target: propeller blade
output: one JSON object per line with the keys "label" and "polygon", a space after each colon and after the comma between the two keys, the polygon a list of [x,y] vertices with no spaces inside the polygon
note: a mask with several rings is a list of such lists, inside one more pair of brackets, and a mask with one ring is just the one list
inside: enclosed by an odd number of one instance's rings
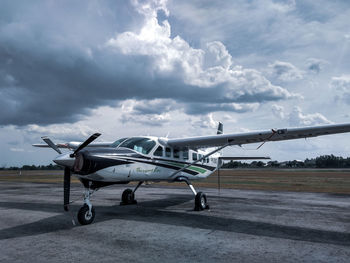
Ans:
{"label": "propeller blade", "polygon": [[101,135],[100,133],[96,133],[92,135],[89,138],[81,144],[79,146],[73,153],[72,155],[71,153],[71,157],[77,156],[76,155],[77,153],[87,146],[93,141]]}
{"label": "propeller blade", "polygon": [[65,167],[64,174],[64,186],[63,184],[64,192],[64,210],[67,211],[69,210],[69,206],[70,192],[71,172],[69,167]]}
{"label": "propeller blade", "polygon": [[56,144],[53,143],[48,137],[44,136],[40,138],[44,139],[42,140],[44,141],[53,149],[60,154],[62,154],[62,153],[56,145]]}

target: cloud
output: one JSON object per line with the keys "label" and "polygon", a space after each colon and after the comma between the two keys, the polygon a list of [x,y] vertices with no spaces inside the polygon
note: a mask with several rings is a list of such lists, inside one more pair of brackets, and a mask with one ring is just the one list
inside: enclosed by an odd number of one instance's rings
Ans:
{"label": "cloud", "polygon": [[309,126],[325,124],[330,124],[333,123],[326,118],[326,117],[319,113],[308,114],[304,114],[300,108],[300,107],[295,106],[290,114],[289,113],[288,120],[290,125],[293,126]]}
{"label": "cloud", "polygon": [[273,114],[277,117],[282,120],[287,120],[289,126],[299,127],[302,126],[311,126],[316,125],[329,124],[333,123],[320,113],[304,114],[301,109],[300,107],[296,106],[295,105],[290,113],[286,113],[285,108],[282,106],[275,104],[271,107]]}
{"label": "cloud", "polygon": [[343,75],[339,77],[332,77],[330,85],[331,88],[336,90],[344,92],[344,93],[349,92],[350,92],[350,75]]}
{"label": "cloud", "polygon": [[[129,99],[143,100],[164,99],[172,99],[179,103],[186,104],[184,108],[190,109],[192,103],[203,104],[217,104],[220,110],[225,111],[243,112],[256,108],[250,105],[295,98],[295,94],[282,87],[271,84],[260,71],[241,67],[233,62],[233,58],[223,43],[219,41],[210,41],[202,48],[195,48],[179,35],[172,38],[170,22],[166,19],[169,14],[166,1],[134,1],[129,2],[121,1],[109,1],[105,2],[87,1],[83,3],[50,3],[15,4],[10,1],[6,2],[6,14],[0,22],[0,111],[0,125],[25,125],[29,124],[46,125],[56,123],[73,123],[90,114],[92,110],[104,105],[111,105]],[[37,15],[38,9],[42,15]],[[214,108],[210,106],[206,110]]]}
{"label": "cloud", "polygon": [[97,131],[86,125],[78,123],[72,124],[56,124],[44,126],[40,126],[35,124],[27,125],[24,129],[26,133],[32,136],[35,134],[38,138],[42,136],[48,136],[57,139],[63,139],[69,141],[73,141],[75,140],[80,141],[84,138],[86,138],[92,134]]}
{"label": "cloud", "polygon": [[271,108],[272,111],[274,115],[281,119],[284,119],[285,118],[284,107],[276,104],[273,104]]}
{"label": "cloud", "polygon": [[303,72],[296,67],[292,64],[288,62],[276,61],[275,62],[269,65],[269,70],[272,77],[280,81],[284,82],[288,82],[303,79]]}
{"label": "cloud", "polygon": [[176,103],[174,100],[168,99],[156,99],[152,100],[126,100],[122,102],[119,104],[121,107],[123,112],[127,113],[131,113],[140,115],[149,114],[158,114],[164,112],[168,112],[174,109],[176,109]]}
{"label": "cloud", "polygon": [[[150,59],[152,72],[156,75],[170,74],[178,77],[185,84],[193,87],[204,88],[215,88],[217,91],[215,97],[210,97],[220,102],[261,102],[265,101],[287,99],[295,97],[295,95],[280,87],[272,85],[258,70],[246,69],[233,64],[231,56],[224,45],[218,41],[208,42],[205,49],[196,49],[192,47],[183,39],[179,36],[171,37],[170,25],[166,19],[160,25],[155,12],[151,12],[146,15],[144,24],[139,33],[130,32],[130,31],[119,34],[115,37],[108,40],[105,46],[119,53],[135,56],[145,56]],[[208,94],[212,91],[200,91],[201,94]]]}
{"label": "cloud", "polygon": [[10,151],[15,152],[23,152],[26,151],[22,148],[10,148]]}
{"label": "cloud", "polygon": [[344,101],[345,103],[350,104],[350,75],[341,75],[343,76],[336,77],[332,77],[329,87],[336,93],[335,99],[336,97],[336,100]]}
{"label": "cloud", "polygon": [[307,65],[307,69],[312,72],[316,73],[320,73],[320,72],[328,62],[324,60],[320,59],[313,58],[309,58],[306,63]]}
{"label": "cloud", "polygon": [[194,120],[192,120],[192,126],[200,128],[209,129],[207,128],[213,129],[217,128],[218,124],[218,121],[214,120],[213,114],[208,114],[204,116],[202,116],[198,119]]}
{"label": "cloud", "polygon": [[146,125],[151,126],[161,126],[165,124],[171,120],[171,116],[170,111],[176,110],[176,104],[173,100],[167,99],[156,99],[152,100],[127,100],[120,103],[122,112],[120,119],[123,123],[137,123]]}

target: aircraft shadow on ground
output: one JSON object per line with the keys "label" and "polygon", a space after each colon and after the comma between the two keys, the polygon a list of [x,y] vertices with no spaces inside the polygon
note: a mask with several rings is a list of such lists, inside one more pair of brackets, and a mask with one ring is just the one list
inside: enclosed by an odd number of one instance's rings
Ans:
{"label": "aircraft shadow on ground", "polygon": [[[339,245],[350,246],[350,233],[311,229],[302,227],[286,226],[276,224],[229,218],[223,218],[210,215],[205,211],[195,213],[167,211],[166,208],[177,205],[183,204],[192,200],[193,196],[176,195],[172,195],[167,198],[141,202],[137,205],[127,206],[95,206],[97,215],[96,213],[95,223],[116,219],[120,219],[141,222],[147,222],[165,224],[176,226],[200,228],[215,231],[220,231],[231,232],[276,238],[332,244]],[[0,230],[0,240],[36,235],[71,229],[75,227],[70,220],[71,217],[69,213],[63,213],[62,205],[54,204],[21,203],[11,202],[0,202],[0,207],[5,208],[56,213],[62,211],[62,214],[53,216],[30,223],[4,229]],[[79,206],[73,205],[71,208],[74,217]]]}

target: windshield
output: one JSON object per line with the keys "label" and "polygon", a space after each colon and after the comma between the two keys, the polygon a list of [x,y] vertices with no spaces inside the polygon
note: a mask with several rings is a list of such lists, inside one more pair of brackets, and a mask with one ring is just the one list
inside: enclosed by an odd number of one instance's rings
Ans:
{"label": "windshield", "polygon": [[111,143],[111,147],[115,147],[119,146],[119,144],[126,140],[127,138],[128,140],[127,136],[126,138],[122,138],[117,140],[112,144]]}
{"label": "windshield", "polygon": [[143,138],[137,137],[135,138],[131,138],[125,141],[118,146],[128,148],[134,150],[143,154],[147,154],[153,149],[156,144],[157,143],[153,140],[148,138]]}

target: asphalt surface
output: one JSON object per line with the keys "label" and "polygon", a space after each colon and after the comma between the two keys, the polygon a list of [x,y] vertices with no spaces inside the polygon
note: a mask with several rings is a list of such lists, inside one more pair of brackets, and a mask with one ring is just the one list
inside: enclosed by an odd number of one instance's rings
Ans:
{"label": "asphalt surface", "polygon": [[71,205],[71,213],[64,212],[62,204],[62,186],[57,184],[0,182],[0,262],[231,262],[350,262],[350,195],[241,190],[222,190],[219,197],[217,189],[196,189],[207,193],[210,209],[199,212],[193,211],[194,202],[192,192],[187,188],[158,187],[151,185],[141,186],[136,193],[137,205],[119,206],[121,193],[126,186],[112,186],[100,189],[93,196],[92,201],[96,210],[96,217],[93,224],[85,226],[73,225],[72,219],[76,219],[76,214],[82,203],[82,187],[76,184],[72,186],[72,200],[78,200]]}

